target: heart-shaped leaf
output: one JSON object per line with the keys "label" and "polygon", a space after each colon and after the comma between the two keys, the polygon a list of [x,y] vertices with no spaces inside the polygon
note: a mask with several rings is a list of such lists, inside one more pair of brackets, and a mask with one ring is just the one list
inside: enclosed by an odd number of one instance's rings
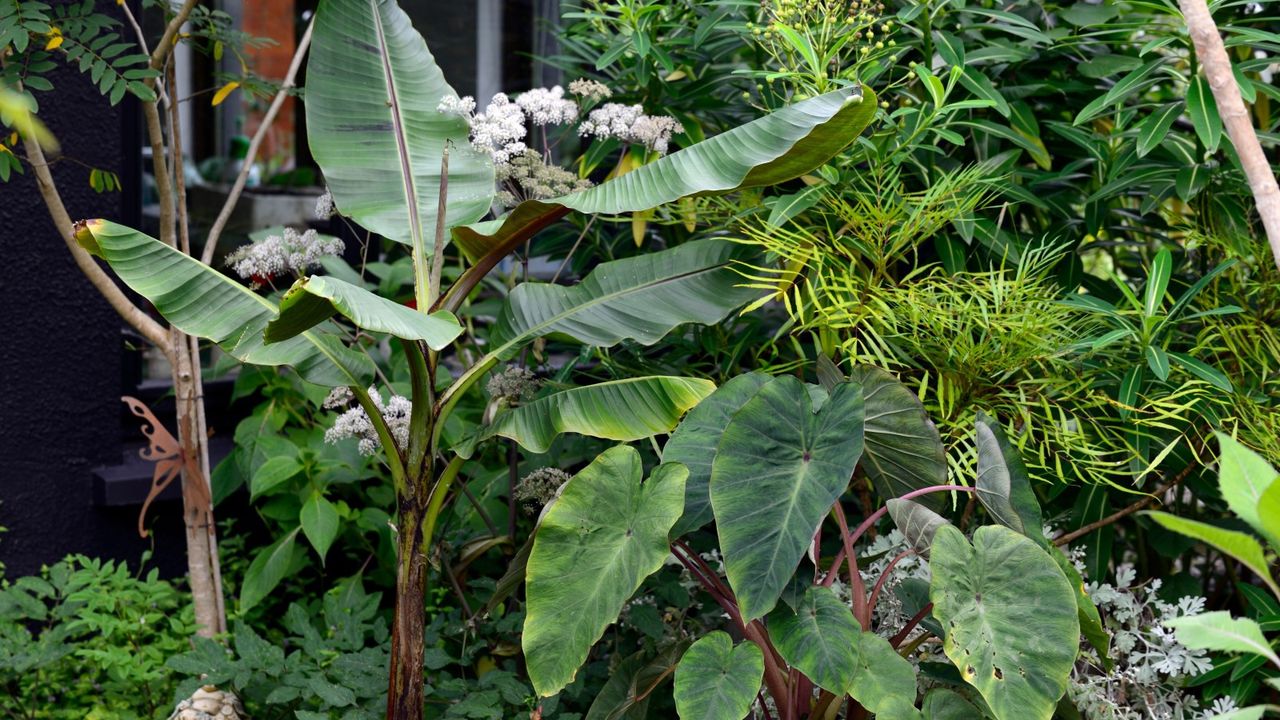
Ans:
{"label": "heart-shaped leaf", "polygon": [[746,640],[735,648],[732,639],[726,632],[714,631],[698,640],[686,651],[675,672],[674,697],[678,714],[684,720],[741,720],[749,714],[762,680],[764,668],[763,653],[755,643]]}
{"label": "heart-shaped leaf", "polygon": [[[862,365],[854,368],[849,378],[862,386],[865,405],[865,447],[861,465],[882,499],[895,498],[914,490],[937,485],[944,485],[947,481],[947,460],[938,430],[915,394],[888,372],[874,366]],[[942,509],[946,501],[942,493],[920,496],[916,501],[935,511]]]}
{"label": "heart-shaped leaf", "polygon": [[641,482],[643,466],[638,451],[620,445],[605,452],[567,482],[539,525],[526,569],[527,605],[522,642],[530,680],[540,697],[555,695],[572,681],[589,652],[645,578],[658,570],[669,552],[667,535],[682,511],[686,470],[678,464],[664,464],[654,470],[647,481]]}
{"label": "heart-shaped leaf", "polygon": [[853,682],[857,667],[859,640],[862,631],[847,605],[841,602],[830,588],[819,585],[809,586],[793,607],[784,604],[777,607],[768,615],[767,624],[770,640],[787,664],[798,670],[820,687],[837,695],[845,695]]}
{"label": "heart-shaped leaf", "polygon": [[725,383],[693,408],[672,434],[663,449],[663,461],[683,463],[689,471],[686,487],[685,512],[672,530],[674,538],[703,526],[712,519],[709,490],[712,465],[722,434],[731,417],[771,379],[768,375],[753,372],[737,376]]}
{"label": "heart-shaped leaf", "polygon": [[746,620],[760,617],[772,609],[811,542],[817,528],[848,484],[863,449],[863,400],[860,386],[850,382],[836,386],[822,407],[814,407],[813,392],[793,376],[780,376],[763,386],[732,418],[724,431],[711,469],[710,496],[729,581]]}
{"label": "heart-shaped leaf", "polygon": [[1080,631],[1073,589],[1053,558],[1029,538],[1002,526],[979,527],[972,546],[958,529],[948,525],[937,530],[930,559],[932,611],[945,629],[943,650],[959,670],[963,678],[979,691],[999,720],[1050,720],[1065,689],[1077,654]]}

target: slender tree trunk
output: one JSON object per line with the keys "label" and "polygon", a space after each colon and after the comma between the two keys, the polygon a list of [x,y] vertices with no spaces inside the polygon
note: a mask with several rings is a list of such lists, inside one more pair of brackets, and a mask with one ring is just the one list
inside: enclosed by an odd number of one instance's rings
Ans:
{"label": "slender tree trunk", "polygon": [[427,507],[422,493],[416,496],[399,498],[398,556],[399,564],[392,632],[391,662],[387,714],[388,720],[421,720],[423,711],[423,668],[425,623],[424,600],[429,569],[424,544],[423,530]]}
{"label": "slender tree trunk", "polygon": [[1280,190],[1261,146],[1233,74],[1231,62],[1205,0],[1180,0],[1179,3],[1199,60],[1214,96],[1225,129],[1234,147],[1253,194],[1276,265],[1280,269]]}
{"label": "slender tree trunk", "polygon": [[[202,432],[201,413],[203,404],[198,368],[199,358],[192,353],[190,338],[176,329],[170,329],[170,346],[174,360],[173,377],[179,441],[185,456],[195,461],[183,465],[182,483],[187,546],[188,573],[198,634],[207,637],[226,632],[216,551],[216,534],[208,472],[203,470],[207,456],[207,434]],[[201,472],[189,472],[193,466]]]}

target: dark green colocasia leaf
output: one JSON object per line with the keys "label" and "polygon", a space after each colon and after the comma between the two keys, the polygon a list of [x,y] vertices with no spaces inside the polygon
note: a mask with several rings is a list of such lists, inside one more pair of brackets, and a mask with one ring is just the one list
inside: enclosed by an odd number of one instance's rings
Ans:
{"label": "dark green colocasia leaf", "polygon": [[721,436],[731,417],[771,379],[768,375],[753,372],[734,377],[700,402],[677,427],[663,449],[663,461],[683,463],[690,472],[686,484],[686,497],[684,514],[673,529],[673,538],[702,527],[712,519],[709,490],[712,465]]}
{"label": "dark green colocasia leaf", "polygon": [[1005,527],[987,526],[977,529],[972,546],[958,529],[948,525],[938,529],[930,555],[932,611],[945,630],[943,649],[965,680],[977,689],[999,720],[1050,720],[1063,693],[1078,651],[1080,628],[1073,589],[1054,559],[1032,540]]}
{"label": "dark green colocasia leaf", "polygon": [[854,680],[857,669],[859,638],[862,632],[849,607],[839,600],[831,588],[819,585],[807,588],[794,607],[780,605],[768,615],[767,624],[770,638],[778,652],[789,665],[798,670],[820,687],[838,695],[847,693]]}
{"label": "dark green colocasia leaf", "polygon": [[741,720],[748,715],[760,687],[764,669],[763,653],[755,643],[747,640],[735,647],[732,639],[726,632],[714,631],[695,642],[685,653],[675,673],[674,695],[677,711],[682,720]]}
{"label": "dark green colocasia leaf", "polygon": [[772,609],[789,581],[823,519],[848,484],[863,449],[863,398],[860,386],[853,383],[839,384],[821,406],[815,406],[815,392],[792,376],[780,376],[764,386],[735,413],[725,429],[712,464],[710,497],[729,580],[745,619],[759,618]]}
{"label": "dark green colocasia leaf", "polygon": [[1038,544],[1053,558],[1070,582],[1076,600],[1082,632],[1098,652],[1105,665],[1110,667],[1109,646],[1110,638],[1103,626],[1096,606],[1086,593],[1082,577],[1065,555],[1045,537],[1038,503],[1030,484],[1030,479],[1017,451],[1008,441],[997,422],[980,412],[977,419],[978,459],[978,474],[976,485],[978,499],[997,522],[1026,536]]}
{"label": "dark green colocasia leaf", "polygon": [[[879,368],[863,365],[853,369],[849,380],[862,385],[865,405],[865,448],[861,465],[882,499],[896,498],[915,490],[947,483],[947,466],[945,453],[938,430],[915,394],[888,372]],[[941,510],[946,503],[943,494],[930,494],[918,497],[915,501],[935,511]]]}
{"label": "dark green colocasia leaf", "polygon": [[605,452],[566,483],[560,494],[542,518],[526,568],[527,606],[522,642],[530,680],[539,696],[553,696],[572,681],[589,652],[645,578],[658,570],[669,552],[667,536],[682,510],[686,470],[678,464],[662,464],[642,483],[642,463],[638,451],[621,445]]}

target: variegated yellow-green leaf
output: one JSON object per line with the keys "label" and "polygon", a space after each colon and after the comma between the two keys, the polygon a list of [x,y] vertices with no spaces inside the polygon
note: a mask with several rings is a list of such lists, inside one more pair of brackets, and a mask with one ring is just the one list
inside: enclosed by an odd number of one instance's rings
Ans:
{"label": "variegated yellow-green leaf", "polygon": [[678,464],[662,464],[642,483],[642,463],[638,451],[621,445],[605,452],[566,483],[558,499],[551,505],[536,532],[527,567],[527,607],[522,640],[529,678],[539,696],[553,696],[572,681],[589,652],[645,578],[660,568],[669,551],[666,537],[683,509],[683,486],[687,471]]}
{"label": "variegated yellow-green leaf", "polygon": [[649,376],[607,382],[565,390],[538,399],[498,415],[479,439],[497,436],[511,438],[532,453],[546,452],[555,438],[562,433],[574,433],[616,441],[632,441],[671,431],[686,412],[715,390],[715,383],[705,379],[667,376]]}

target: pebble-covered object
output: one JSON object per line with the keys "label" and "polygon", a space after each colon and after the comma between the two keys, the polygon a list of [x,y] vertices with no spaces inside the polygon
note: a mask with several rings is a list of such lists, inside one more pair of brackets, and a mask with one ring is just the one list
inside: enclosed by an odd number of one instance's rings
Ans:
{"label": "pebble-covered object", "polygon": [[213,686],[207,685],[196,690],[190,698],[179,702],[169,720],[245,720],[247,717],[237,696],[229,691],[222,691]]}

